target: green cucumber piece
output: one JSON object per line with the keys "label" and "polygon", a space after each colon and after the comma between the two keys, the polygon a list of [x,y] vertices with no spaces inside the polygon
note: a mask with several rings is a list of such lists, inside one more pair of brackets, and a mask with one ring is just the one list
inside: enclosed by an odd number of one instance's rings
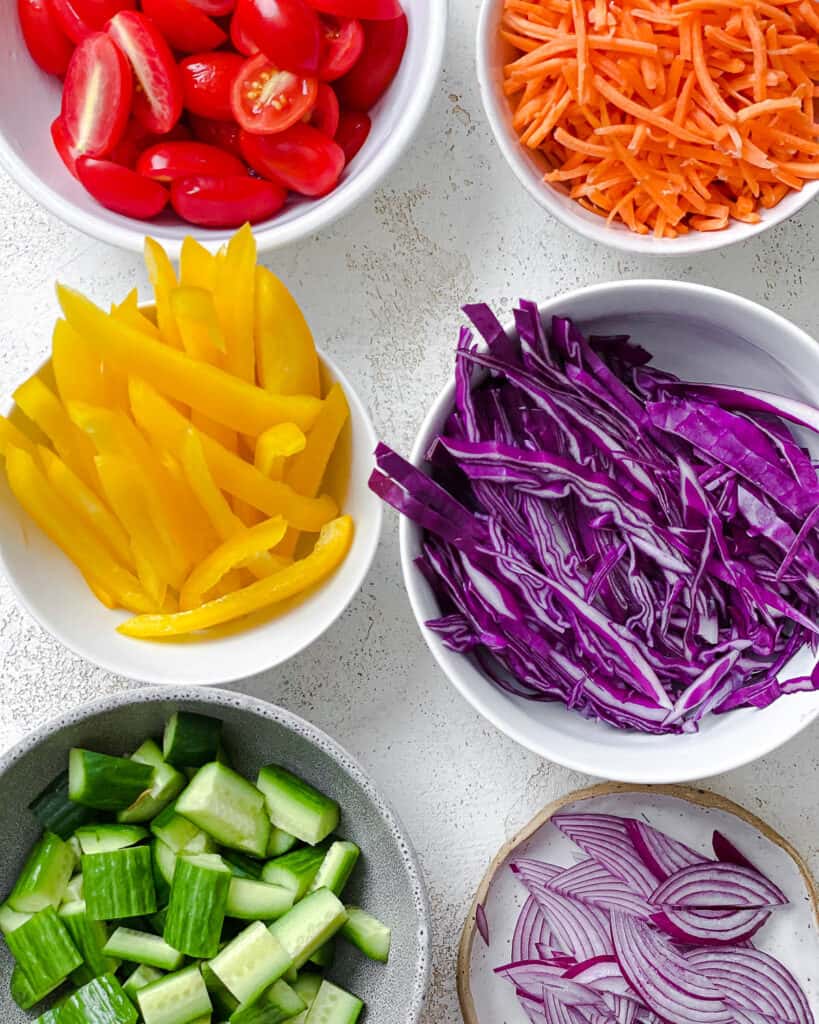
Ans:
{"label": "green cucumber piece", "polygon": [[289,852],[299,844],[299,840],[294,836],[280,828],[273,826],[271,829],[267,852],[267,857],[272,858],[277,857]]}
{"label": "green cucumber piece", "polygon": [[74,856],[75,866],[80,864],[82,853],[82,848],[80,843],[75,834],[73,835],[66,840]]}
{"label": "green cucumber piece", "polygon": [[268,765],[260,771],[257,781],[257,787],[264,795],[269,815],[273,825],[311,845],[318,845],[338,827],[340,812],[339,803],[327,797],[305,781],[278,765]]}
{"label": "green cucumber piece", "polygon": [[223,851],[222,857],[235,877],[246,878],[258,880],[260,879],[263,866],[261,862],[236,851]]}
{"label": "green cucumber piece", "polygon": [[341,936],[347,941],[351,943],[371,959],[384,963],[388,962],[391,943],[391,930],[376,918],[358,907],[347,906],[347,920],[340,931]]}
{"label": "green cucumber piece", "polygon": [[326,855],[326,847],[304,847],[270,861],[262,869],[262,880],[270,884],[278,885],[293,891],[295,903],[306,895]]}
{"label": "green cucumber piece", "polygon": [[211,762],[200,769],[176,802],[176,812],[191,821],[223,846],[262,857],[266,854],[270,828],[263,796],[253,785],[233,770],[216,762]]}
{"label": "green cucumber piece", "polygon": [[105,953],[129,962],[142,964],[168,971],[177,971],[184,962],[184,954],[157,935],[124,927],[117,927],[109,938],[104,948]]}
{"label": "green cucumber piece", "polygon": [[161,763],[153,769],[153,779],[150,788],[141,793],[129,807],[117,813],[117,821],[125,823],[130,822],[146,822],[154,818],[175,799],[187,784],[187,778],[170,764]]}
{"label": "green cucumber piece", "polygon": [[149,765],[155,768],[163,764],[165,760],[160,746],[152,739],[148,739],[142,743],[138,749],[131,756],[131,760],[136,761],[142,764]]}
{"label": "green cucumber piece", "polygon": [[233,877],[230,882],[225,912],[227,916],[251,921],[255,920],[268,921],[276,920],[291,909],[294,903],[294,892],[282,886],[270,884],[250,878]]}
{"label": "green cucumber piece", "polygon": [[198,767],[218,759],[222,729],[221,720],[189,712],[179,711],[171,716],[166,726],[163,739],[163,754],[166,761],[178,767]]}
{"label": "green cucumber piece", "polygon": [[31,919],[32,914],[28,913],[20,913],[12,909],[7,902],[0,905],[0,931],[4,935],[9,934]]}
{"label": "green cucumber piece", "polygon": [[347,918],[347,912],[343,905],[329,889],[321,889],[307,896],[290,911],[269,927],[271,934],[277,938],[290,956],[295,966],[299,968],[342,927]]}
{"label": "green cucumber piece", "polygon": [[34,1024],[58,1024],[60,1013],[60,1007],[54,1007],[37,1017]]}
{"label": "green cucumber piece", "polygon": [[59,1024],[136,1024],[138,1017],[136,1009],[115,977],[111,974],[96,978],[72,994],[60,1007]]}
{"label": "green cucumber piece", "polygon": [[28,806],[45,831],[54,833],[65,841],[80,827],[95,818],[94,810],[75,803],[69,799],[69,772],[64,770]]}
{"label": "green cucumber piece", "polygon": [[308,1008],[312,1005],[321,986],[323,979],[322,975],[316,972],[304,970],[299,973],[297,978],[293,983],[293,987],[305,1003]]}
{"label": "green cucumber piece", "polygon": [[172,885],[177,863],[177,854],[162,842],[158,840],[153,843],[154,859],[160,874],[169,887]]}
{"label": "green cucumber piece", "polygon": [[104,922],[92,920],[88,917],[85,901],[79,900],[63,905],[58,912],[58,916],[67,929],[83,960],[83,964],[73,972],[72,979],[75,984],[82,985],[96,977],[114,973],[120,965],[119,960],[107,956],[103,951],[108,938],[108,928]]}
{"label": "green cucumber piece", "polygon": [[154,768],[126,758],[115,757],[74,747],[69,753],[69,793],[70,799],[84,806],[106,811],[117,811],[129,807],[152,784]]}
{"label": "green cucumber piece", "polygon": [[305,1024],[356,1024],[364,1007],[363,1002],[357,997],[326,980],[324,980],[305,1018]]}
{"label": "green cucumber piece", "polygon": [[22,870],[8,898],[10,908],[19,913],[35,913],[49,906],[56,909],[61,902],[75,866],[75,858],[71,847],[55,833],[45,833],[30,851]]}
{"label": "green cucumber piece", "polygon": [[137,846],[109,852],[84,855],[82,859],[85,899],[89,916],[95,920],[114,920],[152,914],[157,910],[156,890],[153,875],[151,848],[146,846]]}
{"label": "green cucumber piece", "polygon": [[217,955],[232,875],[228,868],[218,855],[180,855],[177,860],[172,883],[164,933],[165,940],[188,956],[208,959]]}
{"label": "green cucumber piece", "polygon": [[220,1019],[227,1019],[239,1008],[239,1003],[213,971],[207,962],[203,962],[200,966],[202,975],[209,993],[215,1011]]}
{"label": "green cucumber piece", "polygon": [[280,979],[264,992],[256,1002],[248,1006],[240,1006],[229,1018],[230,1024],[282,1024],[306,1009],[306,1004],[294,989],[285,981]]}
{"label": "green cucumber piece", "polygon": [[216,851],[216,844],[208,835],[187,819],[176,813],[174,802],[164,809],[152,822],[150,827],[154,835],[169,847],[176,853],[210,853]]}
{"label": "green cucumber piece", "polygon": [[63,904],[74,902],[84,899],[83,890],[83,877],[81,872],[72,877],[67,886],[63,898]]}
{"label": "green cucumber piece", "polygon": [[164,936],[164,930],[167,913],[167,907],[164,908],[149,916],[148,923],[155,933],[161,936]]}
{"label": "green cucumber piece", "polygon": [[12,970],[10,982],[10,995],[17,1006],[24,1010],[28,1010],[41,1001],[62,984],[62,980],[50,984],[42,988],[35,988],[31,983],[19,964],[15,964]]}
{"label": "green cucumber piece", "polygon": [[135,845],[140,842],[148,836],[147,829],[136,826],[120,824],[85,825],[75,832],[83,854],[88,854],[113,851]]}
{"label": "green cucumber piece", "polygon": [[136,1001],[136,993],[141,989],[158,980],[164,976],[164,972],[158,969],[145,964],[139,964],[123,983],[123,989],[132,1001]]}
{"label": "green cucumber piece", "polygon": [[249,1004],[258,999],[265,990],[282,976],[292,966],[292,958],[275,936],[271,934],[262,922],[253,922],[222,949],[210,962],[210,969],[240,1004]]}
{"label": "green cucumber piece", "polygon": [[4,937],[15,960],[26,976],[33,990],[37,992],[46,992],[60,983],[82,964],[83,959],[72,939],[70,933],[53,908],[49,906],[33,915],[31,919]]}
{"label": "green cucumber piece", "polygon": [[335,937],[316,950],[309,959],[310,963],[322,969],[328,969],[334,963],[336,952],[336,940]]}
{"label": "green cucumber piece", "polygon": [[193,965],[175,973],[167,975],[143,988],[137,992],[137,1001],[145,1024],[191,1024],[203,1017],[209,1017],[212,1012],[212,1006],[206,986],[198,966]]}
{"label": "green cucumber piece", "polygon": [[340,896],[355,867],[360,855],[360,848],[355,844],[348,841],[336,841],[331,844],[308,891],[314,891],[321,888],[328,888],[338,896]]}

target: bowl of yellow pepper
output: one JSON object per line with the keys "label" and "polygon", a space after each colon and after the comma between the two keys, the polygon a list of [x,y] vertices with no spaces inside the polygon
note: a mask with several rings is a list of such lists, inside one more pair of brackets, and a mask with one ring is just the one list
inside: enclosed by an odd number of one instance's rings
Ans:
{"label": "bowl of yellow pepper", "polygon": [[141,306],[135,290],[105,312],[73,289],[57,286],[62,315],[55,325],[51,358],[17,389],[0,422],[0,561],[20,601],[41,626],[72,650],[110,671],[152,683],[215,684],[243,678],[285,662],[319,637],[349,605],[369,570],[380,536],[381,508],[367,487],[376,435],[364,406],[336,364],[316,349],[308,324],[286,286],[267,268],[257,264],[253,233],[246,226],[215,254],[188,238],[183,246],[178,271],[160,245],[147,238],[145,253],[155,301]]}

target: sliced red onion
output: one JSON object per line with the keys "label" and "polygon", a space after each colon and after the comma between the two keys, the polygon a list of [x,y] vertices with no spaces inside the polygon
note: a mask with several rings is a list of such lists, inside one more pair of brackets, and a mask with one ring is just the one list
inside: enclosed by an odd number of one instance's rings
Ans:
{"label": "sliced red onion", "polygon": [[625,979],[615,956],[598,957],[578,963],[566,970],[564,977],[586,985],[602,993],[629,996],[637,1000],[638,995]]}
{"label": "sliced red onion", "polygon": [[638,893],[627,887],[621,879],[614,875],[602,864],[592,859],[588,859],[564,870],[549,881],[548,887],[553,890],[566,893],[581,901],[609,909],[618,909],[646,919],[655,909]]}
{"label": "sliced red onion", "polygon": [[550,991],[556,997],[572,1006],[596,1006],[605,1012],[606,1006],[600,994],[585,986],[554,973],[554,969],[538,961],[533,962],[511,963],[496,969],[495,973],[503,976],[513,983],[516,988],[535,998],[544,997],[546,991]]}
{"label": "sliced red onion", "polygon": [[652,914],[650,919],[658,927],[679,942],[690,944],[710,944],[714,943],[737,944],[750,939],[766,922],[770,916],[770,911],[763,909],[749,909],[726,911],[689,910],[670,907],[661,912]]}
{"label": "sliced red onion", "polygon": [[479,902],[476,907],[475,918],[477,929],[487,947],[490,945],[490,935],[488,922],[484,906]]}
{"label": "sliced red onion", "polygon": [[573,1010],[571,1006],[561,1000],[552,992],[548,991],[544,991],[544,1008],[549,1024],[579,1024],[580,1021],[586,1021],[589,1019],[585,1014],[582,1018],[578,1018],[578,1014]]}
{"label": "sliced red onion", "polygon": [[521,877],[544,915],[559,948],[572,955],[579,961],[613,953],[608,918],[600,909],[590,906],[562,893],[558,893],[528,882],[525,874],[521,873]]}
{"label": "sliced red onion", "polygon": [[757,871],[735,864],[720,862],[709,862],[684,868],[660,884],[651,895],[650,902],[660,907],[734,909],[776,907],[787,903],[787,899],[781,890]]}
{"label": "sliced red onion", "polygon": [[551,939],[551,931],[542,912],[534,898],[530,895],[520,913],[513,933],[511,955],[513,962],[539,959],[538,946],[542,944],[547,945]]}
{"label": "sliced red onion", "polygon": [[531,882],[544,887],[566,870],[560,866],[528,858],[523,858],[511,863],[510,867],[513,873],[523,875]]}
{"label": "sliced red onion", "polygon": [[639,1011],[643,1004],[632,998],[625,996],[624,995],[604,995],[604,999],[611,1009],[614,1016],[618,1024],[634,1024]]}
{"label": "sliced red onion", "polygon": [[560,950],[556,950],[549,946],[542,943],[537,943],[537,952],[539,957],[542,961],[554,966],[559,967],[563,970],[567,970],[577,963],[574,957]]}
{"label": "sliced red onion", "polygon": [[712,845],[717,859],[722,862],[735,864],[746,868],[753,871],[758,871],[754,864],[741,852],[731,840],[718,830],[715,830],[712,837]]}
{"label": "sliced red onion", "polygon": [[620,878],[641,895],[649,898],[655,889],[658,881],[637,852],[627,830],[625,819],[613,815],[599,814],[566,813],[556,815],[550,820],[565,835],[583,849],[586,854],[605,866],[611,873]]}
{"label": "sliced red onion", "polygon": [[534,997],[538,997],[545,979],[551,977],[562,977],[565,968],[552,966],[540,960],[527,961],[513,962],[494,969],[494,973],[502,976],[513,983],[518,989],[529,994]]}
{"label": "sliced red onion", "polygon": [[626,819],[627,833],[639,855],[649,869],[661,882],[686,867],[702,864],[705,859],[689,847],[641,821],[634,819]]}

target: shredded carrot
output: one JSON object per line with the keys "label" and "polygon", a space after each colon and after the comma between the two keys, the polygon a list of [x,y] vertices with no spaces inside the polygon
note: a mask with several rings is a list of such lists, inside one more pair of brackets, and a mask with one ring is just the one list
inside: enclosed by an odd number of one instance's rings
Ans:
{"label": "shredded carrot", "polygon": [[587,209],[640,234],[670,239],[692,231],[719,231],[733,220],[758,224],[761,213],[819,176],[819,4],[814,0],[506,0],[500,33],[512,55],[503,70],[503,89],[513,107],[513,124],[524,145],[543,154],[548,168],[543,178]]}

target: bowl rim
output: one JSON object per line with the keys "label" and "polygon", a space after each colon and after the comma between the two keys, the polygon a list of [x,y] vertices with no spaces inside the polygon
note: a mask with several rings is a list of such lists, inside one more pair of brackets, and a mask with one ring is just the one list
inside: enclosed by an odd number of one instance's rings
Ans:
{"label": "bowl rim", "polygon": [[[753,238],[796,215],[819,195],[819,181],[807,182],[800,192],[791,192],[756,224],[732,222],[727,230],[708,232],[692,232],[674,239],[658,239],[609,226],[602,218],[590,213],[587,218],[559,201],[561,195],[551,185],[540,180],[534,173],[517,138],[507,124],[507,113],[499,96],[489,57],[495,12],[504,0],[482,0],[476,35],[476,67],[482,105],[496,144],[517,179],[539,206],[544,209],[562,224],[588,239],[622,252],[666,258],[679,258],[701,253],[717,251]],[[782,208],[789,198],[793,207]]]}
{"label": "bowl rim", "polygon": [[419,917],[418,939],[421,950],[421,958],[416,974],[407,1024],[418,1024],[431,978],[431,950],[432,934],[429,898],[423,871],[411,837],[392,804],[383,794],[370,774],[340,743],[323,730],[306,719],[276,704],[238,692],[218,688],[202,689],[195,686],[151,686],[117,692],[75,707],[49,719],[24,735],[18,742],[0,756],[0,778],[21,758],[35,749],[60,729],[135,703],[200,702],[216,707],[232,706],[255,716],[275,722],[300,735],[330,756],[338,768],[347,773],[365,792],[399,841],[398,846],[407,871],[413,883]]}
{"label": "bowl rim", "polygon": [[[448,0],[424,0],[429,10],[430,22],[426,44],[419,49],[421,60],[415,76],[416,85],[395,127],[384,144],[360,171],[327,196],[306,206],[304,211],[288,223],[278,223],[275,217],[253,226],[259,252],[271,251],[302,239],[329,227],[359,204],[394,168],[420,128],[440,78],[447,36]],[[122,216],[110,223],[95,212],[85,212],[38,177],[0,131],[0,164],[19,187],[57,218],[91,238],[136,253],[142,253],[145,235],[151,233],[152,222]],[[216,248],[230,237],[233,229],[205,229],[179,220],[179,227],[206,247]],[[163,237],[161,242],[172,258],[178,258],[183,239]]]}
{"label": "bowl rim", "polygon": [[[236,682],[279,667],[301,654],[333,627],[359,593],[370,571],[379,547],[383,529],[384,513],[382,502],[373,502],[373,522],[365,537],[364,555],[351,579],[351,585],[348,595],[338,606],[321,630],[314,635],[309,635],[284,659],[276,660],[274,645],[257,644],[259,652],[268,650],[274,660],[259,665],[250,673],[236,668],[224,668],[207,679],[188,684],[200,687],[213,687]],[[121,664],[96,652],[93,645],[83,644],[45,624],[40,615],[20,589],[6,559],[4,545],[0,542],[0,569],[18,603],[42,630],[76,655],[110,673],[150,685],[170,686],[179,685],[176,681],[169,681],[166,672],[146,668],[132,675],[133,668],[124,672]],[[351,410],[351,422],[355,417],[360,422],[370,451],[374,450],[377,443],[377,436],[374,425],[358,393],[333,359],[317,346],[318,357],[334,381],[341,384]],[[0,405],[0,414],[7,415],[15,406],[13,390],[7,401]],[[140,309],[153,309],[153,303],[141,303]],[[336,572],[343,572],[347,563],[346,559]],[[47,363],[47,358],[40,365],[36,373]]]}
{"label": "bowl rim", "polygon": [[[439,668],[466,701],[498,730],[532,753],[571,770],[598,777],[603,776],[598,765],[591,765],[581,756],[575,756],[561,748],[550,749],[494,711],[481,689],[470,685],[461,672],[451,669],[447,651],[439,637],[425,625],[425,583],[414,565],[411,550],[420,532],[419,527],[402,515],[399,522],[399,550],[403,579],[413,613],[422,635]],[[680,299],[706,295],[768,322],[771,328],[788,334],[790,341],[811,352],[815,360],[819,360],[819,343],[803,329],[781,315],[743,296],[718,288],[693,282],[645,278],[608,282],[572,289],[537,304],[542,315],[581,299],[633,292],[648,288],[675,294]],[[753,752],[726,753],[722,745],[704,775],[710,777],[730,771],[761,759],[795,737],[819,717],[819,697],[815,706],[800,717],[794,716],[793,726],[783,738],[764,739]],[[645,769],[638,771],[619,771],[609,776],[624,784],[682,784],[704,777],[701,763],[691,760],[685,771],[675,770],[672,759],[664,770],[649,770],[651,758],[644,758]],[[449,379],[428,410],[415,437],[409,458],[413,465],[421,469],[434,427],[441,421],[443,410],[452,406],[455,392],[455,380]],[[516,332],[511,318],[502,324],[508,333]]]}

